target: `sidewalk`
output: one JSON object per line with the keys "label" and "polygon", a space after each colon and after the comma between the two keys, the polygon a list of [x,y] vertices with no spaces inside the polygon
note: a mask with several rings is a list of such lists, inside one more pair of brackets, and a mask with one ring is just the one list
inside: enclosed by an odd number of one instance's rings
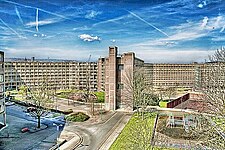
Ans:
{"label": "sidewalk", "polygon": [[77,133],[73,132],[66,131],[65,128],[61,133],[60,137],[57,139],[60,141],[65,141],[66,139],[66,142],[59,147],[60,149],[61,150],[70,150],[70,149],[72,150],[77,143],[79,143],[80,139],[79,135]]}
{"label": "sidewalk", "polygon": [[[69,122],[65,125],[63,130],[60,135],[58,139],[58,144],[62,146],[59,146],[60,150],[71,150],[76,146],[82,141],[82,137],[75,131],[74,132],[69,128],[76,126],[76,125],[89,126],[93,126],[105,123],[108,120],[116,113],[114,112],[110,112],[105,115],[102,116],[102,118],[97,116],[88,120],[84,122]],[[57,145],[56,145],[51,149],[57,148]],[[62,145],[59,143],[63,142],[63,144]]]}
{"label": "sidewalk", "polygon": [[[91,134],[95,134],[95,132],[112,118],[116,113],[117,112],[112,111],[106,112],[102,114],[100,114],[99,109],[100,107],[96,108],[95,113],[97,115],[91,117],[90,119],[84,122],[67,122],[65,126],[58,139],[58,141],[67,141],[59,147],[60,149],[61,150],[71,150],[80,145],[83,141],[84,140],[82,134],[80,136],[79,131],[76,130],[76,126],[79,127],[79,126],[88,130]],[[108,149],[120,133],[128,121],[130,119],[131,115],[125,115],[115,126],[115,128],[111,128],[112,132],[109,132],[107,136],[107,140],[102,143],[101,149],[104,150]],[[72,109],[74,113],[75,112],[83,112],[89,115],[90,115],[90,105],[83,104],[69,103],[69,105],[67,100],[58,99],[57,101],[57,105],[56,105],[58,110],[63,111],[70,109]]]}
{"label": "sidewalk", "polygon": [[114,129],[112,130],[115,131],[111,133],[107,139],[102,145],[99,150],[108,150],[113,143],[117,138],[119,136],[123,129],[126,125],[130,119],[132,115],[125,115],[119,123],[117,127]]}

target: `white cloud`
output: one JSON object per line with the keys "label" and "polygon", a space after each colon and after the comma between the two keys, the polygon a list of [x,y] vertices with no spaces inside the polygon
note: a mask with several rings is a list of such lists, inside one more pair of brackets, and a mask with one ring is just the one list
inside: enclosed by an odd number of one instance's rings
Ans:
{"label": "white cloud", "polygon": [[179,44],[179,42],[194,40],[198,38],[200,38],[206,36],[211,33],[211,31],[218,29],[220,29],[219,33],[220,32],[223,32],[225,28],[225,17],[221,16],[216,16],[218,17],[210,18],[206,17],[198,22],[189,22],[185,23],[175,26],[170,27],[169,30],[174,33],[168,37],[156,39],[154,40],[150,40],[135,44],[132,45],[132,47],[145,47],[146,49],[150,47],[165,46],[173,46],[177,44]]}
{"label": "white cloud", "polygon": [[116,21],[119,21],[130,17],[130,15],[124,15],[122,16],[110,19],[103,21],[101,21],[97,23],[93,24],[93,26],[102,25],[100,24],[105,24],[113,22],[114,23],[119,23]]}
{"label": "white cloud", "polygon": [[112,43],[115,43],[116,41],[117,40],[114,39],[110,40]]}
{"label": "white cloud", "polygon": [[101,41],[101,38],[97,36],[92,36],[88,34],[82,34],[78,36],[81,40],[90,42],[97,41]]}
{"label": "white cloud", "polygon": [[137,57],[142,59],[146,62],[157,63],[186,63],[199,62],[203,62],[206,60],[208,60],[208,56],[214,53],[215,52],[214,50],[210,51],[192,49],[190,50],[176,50],[172,51],[167,49],[156,49],[158,50],[154,50],[138,51],[136,53]]}
{"label": "white cloud", "polygon": [[102,14],[103,13],[99,11],[95,11],[94,10],[90,11],[87,15],[86,13],[85,18],[90,19],[94,18],[98,15]]}
{"label": "white cloud", "polygon": [[[61,59],[81,60],[85,60],[85,61],[89,58],[86,56],[89,56],[93,51],[82,49],[81,47],[77,47],[74,49],[57,48],[39,47],[30,47],[26,49],[24,48],[15,48],[5,47],[4,52],[5,50],[5,57],[8,58],[13,58],[11,57],[20,58],[25,58],[25,57],[29,58],[34,57],[42,59],[44,58]],[[99,56],[92,55],[91,61],[92,60],[97,60]],[[93,52],[95,53],[98,51],[96,50]]]}
{"label": "white cloud", "polygon": [[220,29],[220,32],[222,30],[223,32],[223,28],[225,24],[225,17],[220,15],[216,16],[218,17],[209,18],[207,25],[205,28],[205,30],[212,31],[213,30]]}
{"label": "white cloud", "polygon": [[209,18],[207,16],[205,17],[204,18],[202,21],[201,27],[203,28],[206,27],[206,26],[208,22]]}
{"label": "white cloud", "polygon": [[202,3],[199,3],[197,6],[197,7],[202,8],[207,5],[206,1],[202,1]]}
{"label": "white cloud", "polygon": [[220,31],[221,32],[223,32],[225,28],[225,24]]}
{"label": "white cloud", "polygon": [[85,26],[79,27],[75,27],[74,26],[73,31],[77,31],[90,30],[91,28],[85,25]]}
{"label": "white cloud", "polygon": [[212,38],[212,41],[218,42],[223,41],[225,41],[225,37],[219,36],[217,37]]}
{"label": "white cloud", "polygon": [[203,8],[203,4],[199,4],[197,5],[199,8]]}
{"label": "white cloud", "polygon": [[[62,19],[45,19],[47,20],[38,21],[38,26],[46,25],[56,23],[60,21]],[[31,27],[37,26],[36,25],[36,21],[32,22],[30,22],[25,25]]]}

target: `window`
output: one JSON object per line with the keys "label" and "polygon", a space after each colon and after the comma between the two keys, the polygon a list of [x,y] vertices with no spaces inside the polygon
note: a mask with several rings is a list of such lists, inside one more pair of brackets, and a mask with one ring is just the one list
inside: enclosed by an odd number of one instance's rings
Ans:
{"label": "window", "polygon": [[121,83],[118,83],[117,85],[117,89],[123,89],[124,87],[125,86]]}
{"label": "window", "polygon": [[119,72],[120,71],[124,69],[124,64],[119,64],[118,67]]}
{"label": "window", "polygon": [[3,82],[4,78],[4,76],[2,75],[0,75],[0,82]]}
{"label": "window", "polygon": [[4,59],[4,54],[0,54],[0,61],[2,61],[3,63]]}

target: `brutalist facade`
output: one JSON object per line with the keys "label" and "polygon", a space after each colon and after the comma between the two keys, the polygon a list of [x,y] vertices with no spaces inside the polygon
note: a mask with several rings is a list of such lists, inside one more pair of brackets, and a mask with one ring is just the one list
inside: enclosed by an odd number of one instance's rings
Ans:
{"label": "brutalist facade", "polygon": [[5,86],[4,83],[4,52],[1,52],[0,50],[0,120],[1,118],[0,122],[1,126],[0,124],[0,128],[6,125],[6,109],[5,104],[4,89],[5,89],[4,86]]}

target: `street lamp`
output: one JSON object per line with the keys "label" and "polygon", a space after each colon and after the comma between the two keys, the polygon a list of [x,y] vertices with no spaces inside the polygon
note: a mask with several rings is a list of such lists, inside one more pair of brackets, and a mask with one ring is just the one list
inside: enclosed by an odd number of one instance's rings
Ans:
{"label": "street lamp", "polygon": [[[59,124],[53,123],[54,127],[55,125],[56,127],[57,132],[59,132],[59,130],[60,126],[64,126],[61,124]],[[59,147],[58,141],[59,137],[59,133],[57,136],[57,144],[58,150],[60,150]]]}
{"label": "street lamp", "polygon": [[56,112],[58,109],[58,104],[57,106],[58,100],[58,99],[56,95],[56,91],[57,87],[54,87],[54,92],[53,96],[54,94],[53,98],[54,98],[56,102],[55,106]]}

